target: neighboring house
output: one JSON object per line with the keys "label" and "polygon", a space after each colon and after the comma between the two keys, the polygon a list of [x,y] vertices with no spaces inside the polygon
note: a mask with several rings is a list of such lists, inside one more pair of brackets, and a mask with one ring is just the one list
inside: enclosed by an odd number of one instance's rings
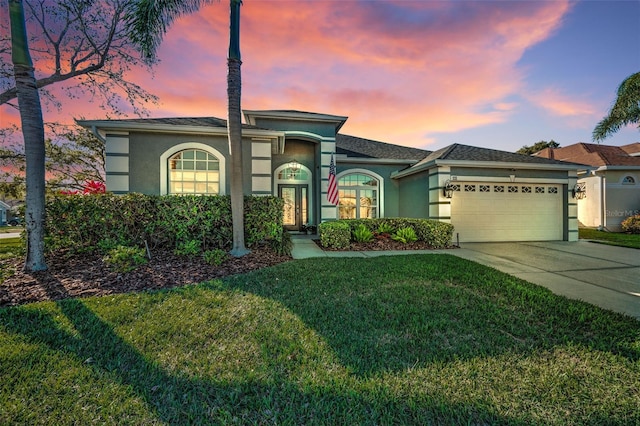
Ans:
{"label": "neighboring house", "polygon": [[584,226],[604,228],[613,231],[621,231],[621,223],[626,217],[640,213],[640,142],[618,147],[614,146],[584,143],[577,144],[559,148],[547,148],[533,155],[542,158],[547,158],[584,164],[590,166],[589,171],[579,175],[579,183],[585,191],[584,197],[578,200],[578,219]]}
{"label": "neighboring house", "polygon": [[[571,195],[581,166],[560,161],[456,144],[434,152],[339,134],[348,117],[288,110],[244,111],[246,122],[243,127],[244,194],[280,196],[285,200],[284,223],[288,230],[299,231],[305,223],[315,224],[338,218],[402,217],[427,218],[453,223],[461,242],[480,241],[578,240],[577,205]],[[156,119],[102,120],[80,120],[79,124],[90,129],[106,143],[106,190],[116,193],[136,192],[150,194],[229,194],[229,155],[226,121],[218,118],[163,118]],[[340,197],[340,206],[332,206],[326,198],[331,156],[335,159]]]}
{"label": "neighboring house", "polygon": [[0,226],[5,226],[7,222],[8,216],[7,218],[7,214],[11,207],[6,203],[0,200]]}

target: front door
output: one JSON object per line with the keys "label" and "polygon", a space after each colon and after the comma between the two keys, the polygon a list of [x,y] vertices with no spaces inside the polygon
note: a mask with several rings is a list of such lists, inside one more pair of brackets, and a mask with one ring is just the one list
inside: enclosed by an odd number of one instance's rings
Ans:
{"label": "front door", "polygon": [[308,189],[307,185],[288,184],[280,184],[278,187],[279,196],[284,200],[283,217],[283,225],[285,229],[292,231],[302,231],[302,226],[308,222]]}

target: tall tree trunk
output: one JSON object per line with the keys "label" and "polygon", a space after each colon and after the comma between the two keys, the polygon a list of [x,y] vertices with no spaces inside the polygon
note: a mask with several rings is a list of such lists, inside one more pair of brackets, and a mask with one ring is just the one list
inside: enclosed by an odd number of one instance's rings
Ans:
{"label": "tall tree trunk", "polygon": [[21,122],[25,146],[26,168],[26,210],[25,219],[27,235],[27,255],[24,268],[29,272],[47,270],[44,254],[44,217],[45,195],[45,146],[43,117],[39,95],[34,74],[34,69],[29,52],[23,6],[21,0],[10,0],[9,4],[12,44],[12,59],[16,84]]}
{"label": "tall tree trunk", "polygon": [[230,254],[238,258],[250,252],[245,246],[244,229],[244,201],[243,178],[242,143],[241,100],[241,63],[239,43],[240,0],[230,0],[230,34],[227,87],[228,97],[228,125],[229,147],[231,159],[231,201],[233,236],[233,247]]}

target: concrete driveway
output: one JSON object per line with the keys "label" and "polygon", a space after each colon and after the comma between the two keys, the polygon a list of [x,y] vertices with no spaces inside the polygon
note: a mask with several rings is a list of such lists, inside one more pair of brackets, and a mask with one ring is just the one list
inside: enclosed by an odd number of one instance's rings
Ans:
{"label": "concrete driveway", "polygon": [[576,242],[535,242],[513,243],[463,243],[460,250],[453,250],[448,253],[472,260],[548,288],[557,294],[584,301],[611,310],[624,313],[640,319],[640,250],[612,246],[584,241]]}

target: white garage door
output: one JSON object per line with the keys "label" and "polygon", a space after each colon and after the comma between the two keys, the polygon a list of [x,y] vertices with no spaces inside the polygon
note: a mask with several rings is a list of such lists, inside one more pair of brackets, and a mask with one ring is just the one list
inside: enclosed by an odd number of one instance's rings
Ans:
{"label": "white garage door", "polygon": [[522,184],[465,183],[459,182],[451,200],[451,221],[455,228],[454,233],[458,233],[461,242],[499,241],[542,241],[563,240],[563,209],[561,185]]}

